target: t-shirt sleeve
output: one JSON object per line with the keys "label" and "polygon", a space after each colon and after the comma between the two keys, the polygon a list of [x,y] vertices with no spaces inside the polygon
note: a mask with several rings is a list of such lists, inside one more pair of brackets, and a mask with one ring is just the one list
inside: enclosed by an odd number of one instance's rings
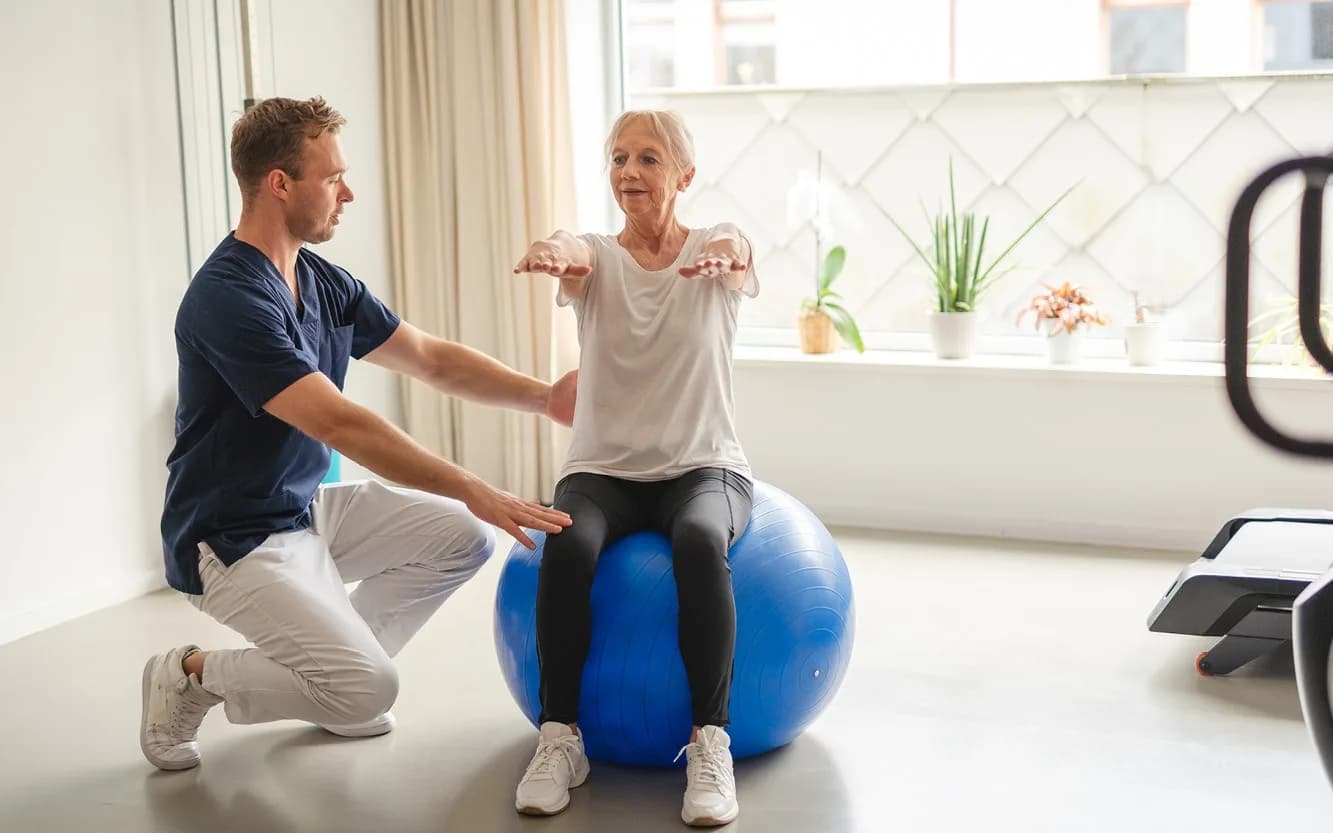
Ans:
{"label": "t-shirt sleeve", "polygon": [[273,301],[259,289],[196,278],[196,284],[192,285],[177,321],[178,336],[197,351],[217,372],[252,416],[258,416],[266,403],[299,379],[320,370],[315,363],[297,349],[285,325],[282,314]]}
{"label": "t-shirt sleeve", "polygon": [[345,301],[338,320],[354,326],[351,352],[352,358],[360,359],[380,346],[392,336],[401,322],[400,317],[391,310],[360,281],[343,268],[332,264],[327,264],[334,276],[342,285],[341,294]]}
{"label": "t-shirt sleeve", "polygon": [[[750,249],[750,257],[742,285],[737,291],[749,298],[755,298],[759,293],[759,283],[755,266],[755,249],[752,240],[741,230],[740,235]],[[708,228],[709,238],[716,227]]]}
{"label": "t-shirt sleeve", "polygon": [[742,234],[750,248],[751,254],[743,282],[739,290],[745,297],[754,298],[758,296],[760,287],[755,266],[754,247],[747,237]]}
{"label": "t-shirt sleeve", "polygon": [[574,305],[577,310],[586,296],[598,274],[599,254],[598,235],[586,233],[575,236],[578,240],[588,247],[592,260],[590,274],[584,278],[583,292],[581,296],[570,295],[565,290],[565,283],[559,281],[556,299],[557,305],[562,307]]}

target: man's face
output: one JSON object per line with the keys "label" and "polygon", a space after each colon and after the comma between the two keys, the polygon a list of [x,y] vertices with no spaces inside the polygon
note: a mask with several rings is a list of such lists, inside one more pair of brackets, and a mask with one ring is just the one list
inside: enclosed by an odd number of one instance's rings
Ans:
{"label": "man's face", "polygon": [[286,221],[289,232],[296,238],[312,244],[324,242],[332,238],[343,206],[355,198],[345,179],[347,165],[336,134],[326,131],[316,139],[305,139],[300,179],[287,178],[289,199],[286,202]]}

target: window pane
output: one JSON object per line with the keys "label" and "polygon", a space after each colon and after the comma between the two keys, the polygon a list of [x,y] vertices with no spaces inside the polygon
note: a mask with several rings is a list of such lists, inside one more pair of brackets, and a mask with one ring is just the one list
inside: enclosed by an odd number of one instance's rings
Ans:
{"label": "window pane", "polygon": [[1266,3],[1264,10],[1264,70],[1333,69],[1333,2]]}
{"label": "window pane", "polygon": [[727,74],[726,84],[731,85],[770,84],[775,82],[775,50],[773,45],[739,46],[727,45],[726,50]]}
{"label": "window pane", "polygon": [[1111,74],[1135,74],[1181,72],[1186,68],[1186,6],[1159,8],[1113,8],[1108,12],[1110,36],[1109,53]]}
{"label": "window pane", "polygon": [[725,23],[723,30],[725,69],[725,84],[730,85],[772,84],[776,82],[776,50],[774,26],[770,23],[747,23]]}
{"label": "window pane", "polygon": [[675,84],[674,37],[673,27],[669,24],[632,24],[627,26],[624,55],[630,90],[670,87]]}

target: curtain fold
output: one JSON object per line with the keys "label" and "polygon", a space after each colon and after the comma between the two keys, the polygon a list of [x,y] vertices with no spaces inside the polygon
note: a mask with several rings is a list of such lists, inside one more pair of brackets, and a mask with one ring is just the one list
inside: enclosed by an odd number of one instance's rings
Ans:
{"label": "curtain fold", "polygon": [[[554,308],[555,281],[543,276],[513,276],[510,269],[531,242],[574,223],[573,170],[562,0],[399,0],[381,3],[381,21],[391,258],[396,307],[403,317],[424,330],[487,352],[524,373],[551,381],[574,361],[572,316]],[[402,388],[406,430],[428,448],[463,465],[491,483],[525,497],[549,499],[557,467],[567,444],[567,433],[540,416],[497,410],[460,402],[409,379]]]}

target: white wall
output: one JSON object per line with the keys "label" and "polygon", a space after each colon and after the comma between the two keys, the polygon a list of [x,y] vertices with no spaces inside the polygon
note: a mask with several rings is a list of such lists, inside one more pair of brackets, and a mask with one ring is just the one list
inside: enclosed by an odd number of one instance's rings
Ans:
{"label": "white wall", "polygon": [[[949,26],[948,3],[913,0],[881,0],[873,2],[778,0],[776,19],[777,85],[848,87],[854,85],[941,83],[949,79],[949,58],[947,49]],[[699,46],[712,48],[710,43],[696,36]],[[677,57],[677,68],[684,63]]]}
{"label": "white wall", "polygon": [[[898,367],[853,358],[792,360],[741,359],[735,381],[740,436],[756,475],[804,500],[825,522],[873,527],[1199,551],[1229,516],[1257,506],[1330,508],[1333,465],[1284,456],[1249,437],[1232,414],[1219,378],[1083,370],[974,368],[965,363],[942,367],[930,360]],[[1282,427],[1328,437],[1327,418],[1333,398],[1328,382],[1255,381],[1261,405]]]}
{"label": "white wall", "polygon": [[187,277],[169,6],[159,0],[65,0],[39,3],[6,3],[0,15],[0,75],[6,95],[4,131],[0,131],[0,178],[7,196],[0,204],[0,269],[6,318],[6,349],[0,372],[3,429],[0,433],[0,526],[6,538],[0,553],[0,643],[76,615],[140,594],[162,582],[162,556],[158,528],[175,405],[174,312]]}
{"label": "white wall", "polygon": [[[159,525],[176,398],[176,362],[172,329],[176,308],[189,276],[176,102],[171,4],[153,0],[64,0],[44,3],[7,3],[0,14],[0,73],[8,95],[6,128],[0,136],[0,171],[10,197],[0,207],[0,272],[9,319],[10,348],[0,369],[4,430],[0,434],[0,521],[8,537],[0,558],[0,643],[164,585]],[[388,259],[377,3],[372,0],[280,0],[260,15],[260,95],[325,96],[350,120],[342,136],[357,199],[334,241],[320,248],[392,305]],[[377,368],[355,362],[346,382],[348,394],[394,421],[402,422],[395,381]],[[239,101],[224,106],[227,130],[239,112]],[[344,477],[364,476],[357,465],[345,461]]]}
{"label": "white wall", "polygon": [[[376,0],[270,0],[273,50],[266,67],[269,77],[262,79],[263,94],[302,98],[320,94],[349,121],[341,133],[341,143],[349,164],[348,181],[355,194],[333,240],[318,247],[318,253],[346,268],[393,309],[390,268],[378,6]],[[352,362],[344,389],[348,396],[401,426],[402,413],[397,381],[392,374],[366,362]],[[369,476],[358,464],[344,458],[343,479],[357,479]]]}
{"label": "white wall", "polygon": [[961,82],[1037,81],[1091,78],[1104,74],[1104,59],[1101,44],[1101,3],[1097,0],[962,0],[956,0],[955,63],[955,80]]}

